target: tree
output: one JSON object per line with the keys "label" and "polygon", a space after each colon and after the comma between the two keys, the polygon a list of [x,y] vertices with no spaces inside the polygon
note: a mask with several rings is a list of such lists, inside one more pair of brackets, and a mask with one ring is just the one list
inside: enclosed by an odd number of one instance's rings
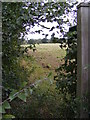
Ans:
{"label": "tree", "polygon": [[19,73],[17,73],[18,68],[19,70],[18,62],[18,58],[20,55],[20,33],[23,32],[24,34],[25,30],[24,23],[24,18],[22,12],[24,12],[23,7],[23,3],[18,3],[20,4],[14,3],[3,3],[2,6],[3,10],[2,8],[2,18],[3,16],[2,20],[3,24],[2,25],[2,33],[3,31],[2,40],[2,49],[3,53],[2,60],[2,65],[3,71],[2,69],[3,75],[2,73],[3,82],[3,86],[6,88],[15,88],[19,87]]}

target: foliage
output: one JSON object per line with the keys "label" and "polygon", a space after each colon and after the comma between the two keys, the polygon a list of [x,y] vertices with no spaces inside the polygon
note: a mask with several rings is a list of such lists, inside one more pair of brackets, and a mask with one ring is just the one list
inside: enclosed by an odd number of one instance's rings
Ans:
{"label": "foliage", "polygon": [[[49,3],[34,3],[30,2],[32,3],[3,3],[2,9],[3,7],[2,14],[3,12],[2,17],[3,15],[2,20],[3,24],[2,28],[3,34],[3,54],[2,60],[3,62],[3,81],[4,87],[5,85],[9,87],[11,87],[12,86],[8,86],[14,81],[17,81],[18,77],[17,73],[15,73],[16,69],[17,71],[18,69],[19,68],[15,69],[17,65],[19,55],[20,55],[19,49],[20,47],[20,43],[21,35],[23,39],[23,37],[28,30],[28,29],[25,28],[29,26],[30,28],[37,24],[45,28],[48,28],[40,24],[41,21],[44,22],[47,20],[47,22],[51,22],[56,21],[58,22],[58,26],[56,27],[60,27],[61,30],[60,23],[61,25],[63,21],[60,17],[63,13],[64,15],[64,8],[67,13],[69,10],[70,5],[66,3],[53,3],[55,2]],[[50,30],[51,32],[54,28]],[[13,71],[14,69],[14,73]],[[15,82],[14,83],[15,85]]]}
{"label": "foliage", "polygon": [[[64,101],[63,109],[61,110],[65,109],[69,109],[68,112],[70,112],[65,115],[68,117],[70,117],[67,115],[69,115],[75,118],[75,117],[79,117],[79,111],[80,103],[80,99],[78,98],[76,98],[76,92],[77,76],[77,31],[76,27],[78,26],[74,26],[70,28],[69,27],[69,31],[60,42],[61,44],[60,46],[61,48],[66,50],[66,56],[64,57],[64,61],[65,61],[57,70],[56,68],[57,76],[55,76],[55,79],[57,82],[56,81],[57,89],[59,89],[61,95],[62,93],[64,97],[63,101]],[[68,101],[67,95],[69,96],[69,100]],[[66,103],[66,108],[65,106]],[[62,113],[63,115],[63,112]]]}
{"label": "foliage", "polygon": [[[17,117],[15,118],[45,118],[43,119],[48,118],[74,118],[76,114],[77,115],[78,115],[77,108],[77,104],[79,108],[78,99],[71,99],[71,95],[70,94],[66,94],[66,96],[62,93],[60,92],[59,94],[59,90],[56,89],[56,84],[55,86],[54,81],[49,78],[45,79],[47,80],[42,80],[42,82],[38,82],[40,83],[36,85],[33,89],[32,94],[28,97],[27,98],[27,103],[22,102],[22,104],[17,105],[17,102],[21,103],[21,101],[19,99],[12,101],[11,105],[13,109],[12,109],[11,113]],[[22,105],[23,103],[23,107]]]}
{"label": "foliage", "polygon": [[[13,101],[14,97],[12,95],[19,93],[26,85],[26,82],[25,84],[22,82],[27,81],[27,71],[20,66],[20,60],[19,62],[21,55],[20,48],[20,44],[23,37],[28,31],[27,27],[28,25],[30,29],[32,27],[36,24],[39,25],[44,28],[50,29],[50,31],[53,31],[55,27],[54,27],[50,28],[40,24],[41,20],[43,22],[48,21],[46,22],[51,22],[55,21],[59,24],[55,28],[59,28],[63,33],[63,26],[60,25],[64,22],[63,20],[60,16],[64,14],[64,13],[68,14],[71,9],[69,9],[73,7],[73,4],[71,7],[69,4],[65,3],[53,3],[55,2],[47,3],[38,3],[34,2],[24,3],[11,3],[5,2],[7,3],[2,3],[2,23],[3,21],[2,28],[2,33],[3,31],[2,40],[2,53],[3,51],[2,58],[2,73],[3,85],[3,102],[4,110],[3,108],[4,113],[5,113],[4,109],[10,109],[10,105],[8,100],[9,100]],[[24,90],[24,94],[22,93],[21,93],[17,96],[24,101],[26,101],[26,95]],[[6,114],[5,117],[8,118],[10,117],[13,118],[15,117],[10,114]],[[39,33],[40,33],[40,31],[36,31]]]}
{"label": "foliage", "polygon": [[[38,82],[34,83],[30,85],[27,85],[27,82],[24,82],[22,83],[24,88],[22,88],[22,89],[18,91],[19,90],[13,90],[10,94],[8,98],[2,102],[2,107],[0,103],[0,113],[3,113],[4,114],[3,118],[15,118],[15,116],[11,114],[9,113],[11,112],[9,112],[12,107],[11,106],[11,102],[16,99],[18,98],[25,102],[26,102],[27,97],[31,95],[32,93],[32,87],[33,87],[37,86]],[[6,114],[5,115],[5,113],[6,113]]]}
{"label": "foliage", "polygon": [[[76,95],[76,89],[77,73],[77,35],[76,26],[74,27],[70,28],[70,29],[67,35],[67,39],[63,39],[65,40],[61,41],[61,45],[59,46],[63,49],[64,48],[66,48],[66,55],[64,59],[65,61],[65,63],[60,66],[61,67],[56,70],[58,72],[57,79],[57,87],[61,89],[59,90],[66,93],[66,92],[70,93],[74,98]],[[73,28],[73,30],[71,29]]]}
{"label": "foliage", "polygon": [[[0,103],[3,107],[2,108],[2,112],[5,113],[5,108],[10,109],[10,105],[8,101],[10,99],[7,98],[12,97],[10,98],[12,101],[15,97],[10,96],[11,94],[15,94],[16,91],[22,89],[23,85],[23,81],[27,81],[27,77],[26,70],[25,70],[21,67],[19,62],[20,62],[19,58],[20,54],[20,40],[21,32],[23,33],[25,32],[25,28],[24,26],[25,22],[24,18],[25,19],[22,13],[23,11],[24,13],[25,9],[23,9],[24,4],[22,3],[10,3],[6,2],[8,3],[2,3],[2,24],[2,33],[3,31],[2,40],[2,53],[3,51],[2,58],[2,79],[3,79],[2,83],[3,87],[2,86],[3,98],[3,103]],[[12,118],[15,117],[9,114],[7,116],[7,114],[3,117],[8,118]]]}
{"label": "foliage", "polygon": [[[2,6],[3,10],[2,8],[2,20],[3,24],[2,29],[3,34],[2,37],[2,49],[3,53],[2,58],[2,65],[3,71],[2,69],[3,75],[2,73],[3,82],[3,86],[6,88],[11,88],[9,89],[13,88],[18,89],[21,80],[19,71],[22,71],[22,69],[20,68],[18,60],[19,60],[20,50],[20,45],[19,47],[20,42],[19,38],[20,36],[20,32],[24,31],[25,29],[25,27],[23,27],[23,19],[21,19],[22,17],[21,12],[23,11],[21,11],[23,6],[23,4],[22,3],[16,4],[18,3],[3,3]],[[20,7],[21,9],[19,9]]]}

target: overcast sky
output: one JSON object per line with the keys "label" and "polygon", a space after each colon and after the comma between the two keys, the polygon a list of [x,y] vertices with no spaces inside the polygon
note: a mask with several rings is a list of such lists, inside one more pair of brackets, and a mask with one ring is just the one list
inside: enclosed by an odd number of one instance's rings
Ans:
{"label": "overcast sky", "polygon": [[[43,38],[46,36],[41,34],[49,34],[48,33],[50,34],[46,37],[49,39],[50,39],[53,32],[55,33],[55,37],[59,37],[58,38],[62,37],[62,33],[60,33],[60,29],[55,28],[54,30],[50,32],[48,29],[43,28],[40,26],[35,25],[32,29],[31,27],[28,33],[29,34],[25,36],[25,39],[34,39],[32,38],[36,39]],[[56,22],[50,23],[52,22],[40,22],[40,24],[45,26],[51,28],[54,26],[54,27],[58,25],[58,23]],[[66,24],[63,24],[64,28],[65,27],[64,31],[67,32],[69,28],[70,27]],[[72,24],[73,24],[73,20],[75,18],[70,15],[69,16],[69,17],[69,18]],[[36,30],[42,30],[40,33],[39,35],[39,33],[35,33]]]}

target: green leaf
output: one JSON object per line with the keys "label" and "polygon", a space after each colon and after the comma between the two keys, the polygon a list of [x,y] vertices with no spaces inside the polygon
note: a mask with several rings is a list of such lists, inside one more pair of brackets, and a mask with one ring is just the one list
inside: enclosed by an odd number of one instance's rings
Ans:
{"label": "green leaf", "polygon": [[27,97],[29,92],[28,89],[24,89],[25,95]]}
{"label": "green leaf", "polygon": [[10,95],[9,98],[11,102],[14,98],[16,98],[15,94],[17,91],[18,90],[13,90]]}
{"label": "green leaf", "polygon": [[6,113],[4,107],[3,109],[2,105],[0,105],[0,113]]}
{"label": "green leaf", "polygon": [[5,114],[7,115],[3,115],[3,118],[7,119],[6,118],[8,119],[13,118],[11,119],[15,118],[15,116],[10,114]]}
{"label": "green leaf", "polygon": [[6,113],[5,109],[2,107],[2,111],[0,111],[2,113]]}
{"label": "green leaf", "polygon": [[25,80],[23,83],[22,81],[22,87],[25,87],[27,83]]}
{"label": "green leaf", "polygon": [[49,78],[52,74],[52,73],[51,71],[48,75]]}
{"label": "green leaf", "polygon": [[11,107],[8,101],[5,101],[2,106],[2,108],[7,109],[11,109]]}
{"label": "green leaf", "polygon": [[25,93],[21,93],[18,95],[18,99],[19,98],[25,102],[26,102],[26,97]]}

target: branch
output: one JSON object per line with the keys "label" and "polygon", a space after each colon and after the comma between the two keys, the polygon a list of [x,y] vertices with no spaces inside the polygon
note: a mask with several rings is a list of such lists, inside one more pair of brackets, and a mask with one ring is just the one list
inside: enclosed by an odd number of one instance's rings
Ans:
{"label": "branch", "polygon": [[[37,22],[35,18],[34,21],[34,22],[44,28],[49,29],[50,29],[50,28],[40,24],[38,21]],[[42,21],[42,20],[41,19],[41,21]]]}
{"label": "branch", "polygon": [[37,22],[37,24],[44,28],[49,29],[50,29],[50,28],[40,24],[40,23]]}
{"label": "branch", "polygon": [[[26,89],[33,86],[33,88],[36,84],[41,82],[45,80],[38,80],[37,82],[33,83],[28,86],[27,86],[19,91],[20,92],[16,92],[13,96],[13,97],[18,95],[18,94],[22,92]],[[7,98],[7,99],[0,103],[0,105],[1,105],[7,101],[11,99],[9,98]]]}

